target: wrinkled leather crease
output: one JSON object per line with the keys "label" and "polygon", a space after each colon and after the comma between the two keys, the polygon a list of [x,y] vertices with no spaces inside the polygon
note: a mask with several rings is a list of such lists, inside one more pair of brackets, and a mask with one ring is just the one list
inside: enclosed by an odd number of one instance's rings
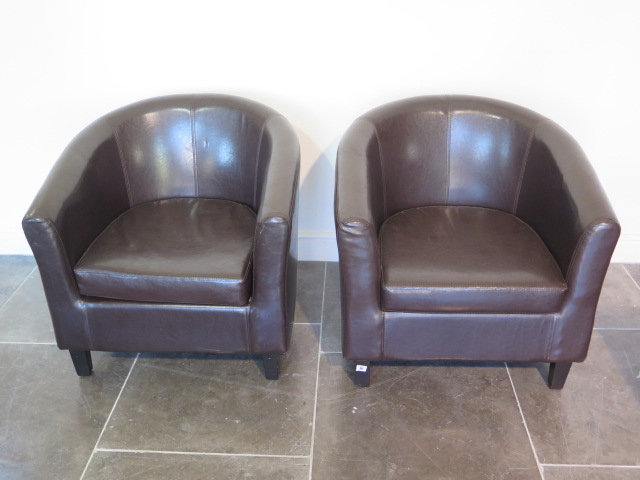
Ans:
{"label": "wrinkled leather crease", "polygon": [[587,355],[597,302],[607,268],[621,229],[598,179],[580,147],[562,128],[539,114],[507,102],[468,96],[425,96],[398,101],[373,110],[357,119],[345,134],[339,146],[336,167],[335,216],[340,262],[344,357],[356,360],[482,360],[567,362],[582,361]]}
{"label": "wrinkled leather crease", "polygon": [[23,220],[23,228],[38,264],[59,348],[77,350],[197,352],[220,353],[285,353],[288,349],[295,302],[297,246],[297,216],[295,208],[299,175],[299,145],[295,133],[283,116],[256,102],[224,95],[176,95],[143,101],[120,109],[93,122],[72,141],[56,163]]}

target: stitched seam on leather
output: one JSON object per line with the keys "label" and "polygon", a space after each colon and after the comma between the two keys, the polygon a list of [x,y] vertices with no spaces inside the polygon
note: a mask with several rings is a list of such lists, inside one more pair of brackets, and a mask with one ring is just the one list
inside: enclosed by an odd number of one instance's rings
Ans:
{"label": "stitched seam on leather", "polygon": [[245,308],[244,312],[245,330],[245,347],[249,354],[252,354],[253,352],[252,346],[250,340],[250,336],[249,332],[250,326],[250,305],[249,308]]}
{"label": "stitched seam on leather", "polygon": [[451,134],[452,126],[451,128],[452,120],[450,100],[447,95],[447,126],[448,130],[447,135],[447,167],[446,190],[446,202],[448,205],[449,201],[450,190],[451,176],[450,156],[451,146]]}
{"label": "stitched seam on leather", "polygon": [[[380,301],[382,298],[382,291],[384,288],[385,281],[384,276],[384,271],[382,263],[383,238],[383,233],[387,225],[387,221],[390,219],[386,219],[381,226],[380,231],[378,235],[379,251],[380,278]],[[401,212],[398,212],[391,217],[396,215]]]}
{"label": "stitched seam on leather", "polygon": [[399,314],[414,315],[418,314],[431,315],[456,316],[476,315],[481,316],[501,317],[516,316],[542,316],[555,315],[555,312],[533,311],[519,311],[515,312],[509,311],[481,310],[431,310],[427,311],[423,308],[409,309],[403,307],[403,308],[394,309],[393,307],[388,307],[382,312],[386,314]]}
{"label": "stitched seam on leather", "polygon": [[192,105],[190,109],[190,117],[191,125],[192,141],[193,163],[194,175],[195,189],[194,187],[196,197],[200,196],[199,195],[199,191],[197,161],[197,145],[196,140],[195,117],[195,107]]}
{"label": "stitched seam on leather", "polygon": [[[294,184],[292,197],[290,205],[290,214],[291,222],[287,222],[288,238],[285,254],[285,259],[284,272],[285,280],[284,284],[288,285],[287,277],[288,271],[289,253],[291,246],[292,238],[293,218],[295,206],[295,201],[297,194],[299,171],[300,166],[298,161],[296,168],[296,172],[294,178]],[[290,329],[287,326],[287,320],[292,322],[296,319],[288,319],[288,287],[283,288],[284,294],[284,302],[283,309],[284,315],[283,317],[284,321],[283,328],[285,329],[285,347],[288,351],[288,339],[289,343],[291,339],[286,337]],[[295,318],[295,311],[294,316]]]}
{"label": "stitched seam on leather", "polygon": [[521,189],[524,178],[524,176],[528,162],[532,140],[534,136],[540,122],[538,122],[531,131],[528,140],[525,151],[525,153],[521,168],[521,171],[519,176],[519,180],[516,191],[513,206],[513,214],[515,215],[519,201]]}
{"label": "stitched seam on leather", "polygon": [[556,291],[560,290],[559,288],[549,287],[511,287],[481,286],[440,287],[420,286],[385,286],[385,290],[391,291],[396,290],[416,290],[445,291],[468,290],[480,290],[503,291],[527,291],[531,290],[540,291]]}
{"label": "stitched seam on leather", "polygon": [[131,190],[131,186],[127,167],[121,143],[120,137],[118,133],[117,128],[114,128],[108,120],[106,120],[110,126],[115,139],[120,159],[120,162],[123,170],[129,203],[129,207],[133,207],[133,195]]}
{"label": "stitched seam on leather", "polygon": [[383,206],[384,218],[388,217],[387,216],[387,185],[384,165],[385,163],[383,157],[382,147],[379,134],[377,127],[370,119],[365,120],[373,127],[376,139],[378,145],[379,159],[381,172],[383,192]]}
{"label": "stitched seam on leather", "polygon": [[243,274],[241,282],[243,282],[247,279],[249,271],[251,270],[251,266],[253,259],[253,248],[252,248],[249,255],[247,263],[245,267],[245,271]]}
{"label": "stitched seam on leather", "polygon": [[289,217],[291,220],[290,222],[289,219],[284,219],[287,224],[292,228],[293,220],[293,216],[295,205],[295,200],[296,200],[299,181],[300,162],[297,162],[296,169],[294,175],[294,183],[290,202],[289,211]]}
{"label": "stitched seam on leather", "polygon": [[79,302],[84,314],[86,333],[88,338],[90,349],[93,349],[93,338],[85,305],[81,298],[74,273],[69,263],[69,257],[64,244],[57,229],[53,223],[47,219],[43,221],[49,226],[56,236],[58,244],[65,256],[64,263],[70,278],[70,280],[76,293]]}
{"label": "stitched seam on leather", "polygon": [[526,317],[539,316],[557,315],[557,312],[525,312],[521,311],[517,312],[507,311],[509,312],[491,311],[430,311],[428,312],[422,309],[417,311],[399,310],[395,310],[388,308],[382,312],[392,314],[403,314],[406,316],[413,316],[416,314],[433,315],[431,314],[450,316],[454,317],[459,316],[465,316],[471,314],[482,316],[498,316],[496,317],[522,316]]}
{"label": "stitched seam on leather", "polygon": [[[370,231],[370,241],[375,249],[377,250],[379,266],[378,267],[378,277],[377,281],[378,287],[377,292],[378,294],[376,302],[377,307],[381,308],[382,293],[381,290],[383,270],[382,269],[382,256],[380,243],[377,236],[375,231],[372,225],[368,224],[368,227]],[[384,358],[384,351],[385,329],[385,321],[384,314],[382,314],[382,335],[380,347],[380,354],[381,358]]]}
{"label": "stitched seam on leather", "polygon": [[257,150],[255,163],[254,182],[254,196],[253,203],[256,209],[258,208],[258,201],[257,197],[258,185],[258,173],[259,169],[260,155],[262,147],[262,142],[264,131],[268,122],[273,117],[268,117],[263,124],[261,128],[258,140],[258,146]]}
{"label": "stitched seam on leather", "polygon": [[106,272],[84,269],[77,269],[76,274],[98,275],[103,276],[123,278],[153,278],[189,280],[215,280],[224,283],[235,283],[243,281],[246,279],[246,274],[241,280],[216,277],[200,276],[183,276],[177,275],[173,276],[169,275],[141,274],[131,273],[132,274],[122,273],[116,273]]}
{"label": "stitched seam on leather", "polygon": [[553,325],[549,335],[548,342],[547,355],[547,359],[551,359],[551,352],[557,324],[559,320],[558,319],[557,314],[554,314],[553,323]]}
{"label": "stitched seam on leather", "polygon": [[382,320],[382,338],[380,352],[381,359],[385,359],[385,350],[386,328],[386,317],[385,312],[381,312]]}

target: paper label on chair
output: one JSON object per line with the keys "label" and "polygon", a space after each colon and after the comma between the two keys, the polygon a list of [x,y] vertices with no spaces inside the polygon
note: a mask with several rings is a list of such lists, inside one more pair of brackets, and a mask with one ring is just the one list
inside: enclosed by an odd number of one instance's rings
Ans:
{"label": "paper label on chair", "polygon": [[368,368],[366,365],[356,365],[356,372],[366,372]]}

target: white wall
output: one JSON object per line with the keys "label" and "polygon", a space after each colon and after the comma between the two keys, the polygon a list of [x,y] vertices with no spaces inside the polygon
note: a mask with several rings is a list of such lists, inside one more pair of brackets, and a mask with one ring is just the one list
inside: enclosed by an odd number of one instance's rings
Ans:
{"label": "white wall", "polygon": [[74,0],[54,1],[5,2],[0,13],[0,94],[3,108],[0,117],[0,253],[29,253],[19,226],[22,216],[56,158],[71,138],[90,121],[117,107],[144,98],[171,93],[208,92],[237,94],[266,103],[283,113],[294,124],[301,141],[303,159],[300,222],[301,254],[304,259],[336,259],[332,208],[334,155],[341,135],[356,116],[382,103],[413,95],[455,93],[483,95],[518,103],[556,120],[575,136],[591,159],[623,225],[623,235],[615,260],[640,262],[640,176],[638,138],[640,134],[640,53],[639,2],[634,0],[517,2],[512,0],[404,1],[194,1],[124,1],[90,2]]}

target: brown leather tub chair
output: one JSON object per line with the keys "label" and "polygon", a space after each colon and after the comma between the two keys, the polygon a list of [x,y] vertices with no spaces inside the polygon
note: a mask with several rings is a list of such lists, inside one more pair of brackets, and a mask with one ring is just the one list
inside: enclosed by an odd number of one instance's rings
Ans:
{"label": "brown leather tub chair", "polygon": [[555,123],[531,111],[502,101],[466,96],[428,96],[403,100],[380,107],[358,118],[343,137],[338,151],[335,208],[342,288],[343,355],[355,362],[356,384],[369,385],[371,360],[449,360],[550,362],[549,387],[561,389],[572,363],[585,360],[592,332],[595,311],[603,279],[621,229],[590,164],[576,142]]}
{"label": "brown leather tub chair", "polygon": [[219,95],[181,95],[151,99],[128,106],[102,117],[81,132],[63,153],[23,219],[23,227],[39,267],[59,349],[69,349],[78,375],[92,374],[90,351],[243,353],[263,356],[266,378],[278,377],[278,355],[287,352],[295,302],[297,255],[297,227],[294,210],[299,176],[299,144],[293,129],[283,117],[267,107],[245,99]]}

